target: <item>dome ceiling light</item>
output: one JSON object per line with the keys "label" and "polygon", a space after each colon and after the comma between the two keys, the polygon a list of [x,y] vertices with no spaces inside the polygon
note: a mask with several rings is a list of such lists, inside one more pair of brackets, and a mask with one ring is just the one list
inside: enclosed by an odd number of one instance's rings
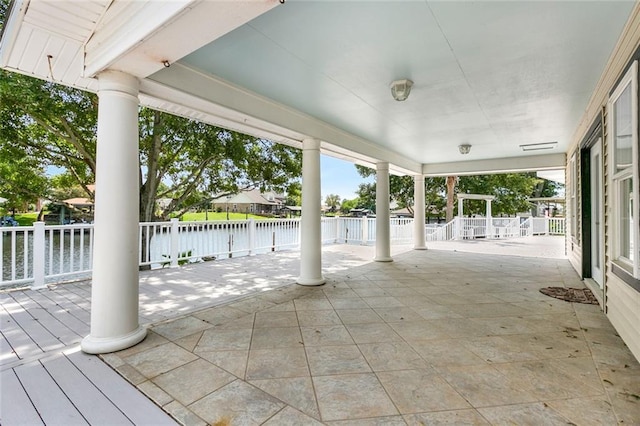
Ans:
{"label": "dome ceiling light", "polygon": [[413,81],[407,79],[403,79],[399,80],[396,80],[390,83],[391,94],[396,101],[405,101],[408,97],[410,93],[412,85],[413,85]]}
{"label": "dome ceiling light", "polygon": [[462,144],[458,146],[460,154],[467,155],[465,154],[469,154],[470,150],[472,145],[468,144]]}

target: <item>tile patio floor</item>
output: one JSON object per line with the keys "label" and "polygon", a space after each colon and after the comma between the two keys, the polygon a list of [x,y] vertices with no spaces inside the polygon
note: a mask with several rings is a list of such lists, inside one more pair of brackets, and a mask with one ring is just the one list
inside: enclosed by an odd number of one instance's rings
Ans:
{"label": "tile patio floor", "polygon": [[[539,288],[547,286],[583,287],[566,259],[533,258],[433,250],[398,253],[393,263],[360,263],[356,266],[330,269],[326,286],[304,287],[290,284],[153,324],[147,338],[138,346],[101,357],[178,421],[190,425],[221,424],[244,425],[390,425],[465,424],[566,424],[589,425],[640,424],[640,366],[597,306],[567,303],[540,294]],[[283,281],[291,282],[289,273],[283,273]]]}

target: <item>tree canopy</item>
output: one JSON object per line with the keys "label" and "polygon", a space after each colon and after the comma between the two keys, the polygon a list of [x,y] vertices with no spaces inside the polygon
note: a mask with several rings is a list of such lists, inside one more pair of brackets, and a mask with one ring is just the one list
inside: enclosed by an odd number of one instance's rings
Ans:
{"label": "tree canopy", "polygon": [[[557,195],[558,185],[553,182],[538,178],[532,173],[511,173],[503,174],[452,177],[447,178],[453,185],[453,192],[492,195],[496,197],[492,205],[493,214],[500,214],[511,215],[529,210],[530,206],[527,199],[533,196],[541,197]],[[439,216],[443,215],[446,206],[447,186],[445,177],[427,177],[425,181],[425,199],[428,215],[434,214]],[[414,204],[414,180],[412,176],[398,176],[390,175],[390,199],[396,202],[399,208],[407,208],[411,211]],[[361,204],[367,207],[375,205],[375,183],[360,185],[357,193]],[[465,214],[484,214],[486,209],[483,201],[467,200],[464,207]],[[361,166],[356,165],[359,174],[364,177],[375,175],[375,170]],[[453,205],[452,213],[458,207]]]}
{"label": "tree canopy", "polygon": [[[301,174],[301,150],[147,108],[140,108],[139,117],[140,169],[138,185],[140,189],[140,220],[149,221],[155,217],[166,219],[172,211],[182,212],[215,196],[255,188],[286,191],[289,186],[298,182]],[[5,198],[16,197],[23,192],[32,197],[54,197],[54,193],[42,183],[46,167],[54,166],[63,169],[68,179],[83,188],[87,197],[94,197],[88,186],[95,180],[97,114],[98,100],[96,95],[45,81],[0,70],[0,149],[4,153],[0,158],[3,168],[21,167],[19,161],[28,166],[29,174],[2,173],[0,195]],[[160,197],[171,200],[160,210],[157,201]]]}

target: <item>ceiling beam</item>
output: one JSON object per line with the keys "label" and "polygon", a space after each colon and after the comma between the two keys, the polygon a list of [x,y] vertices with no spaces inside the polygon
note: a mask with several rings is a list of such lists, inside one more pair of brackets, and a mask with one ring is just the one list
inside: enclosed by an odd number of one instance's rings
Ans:
{"label": "ceiling beam", "polygon": [[564,169],[566,165],[566,156],[563,152],[554,154],[538,155],[504,158],[490,159],[432,164],[423,164],[423,174],[427,176],[449,176],[472,175],[523,172]]}

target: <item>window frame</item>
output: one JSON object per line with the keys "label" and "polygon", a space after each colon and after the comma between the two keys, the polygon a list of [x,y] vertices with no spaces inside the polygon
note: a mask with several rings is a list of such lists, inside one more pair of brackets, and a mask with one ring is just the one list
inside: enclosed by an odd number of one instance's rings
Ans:
{"label": "window frame", "polygon": [[570,216],[571,226],[569,232],[573,241],[579,244],[580,240],[578,230],[578,205],[577,201],[578,183],[578,173],[577,152],[574,152],[571,157],[569,165],[570,181],[569,191],[570,205]]}
{"label": "window frame", "polygon": [[[640,229],[638,225],[640,214],[638,205],[640,180],[639,174],[638,137],[638,61],[634,61],[611,95],[608,102],[610,138],[609,149],[610,183],[612,202],[610,208],[612,227],[612,262],[621,269],[632,275],[636,279],[640,278]],[[631,164],[618,172],[616,144],[616,127],[615,104],[622,94],[630,86],[631,91]],[[630,225],[630,240],[632,259],[627,258],[626,253],[622,253],[621,246],[623,240],[622,233],[624,225],[622,219],[625,209],[632,218]],[[628,205],[622,205],[624,197],[621,192],[628,179],[631,179],[631,211]]]}

